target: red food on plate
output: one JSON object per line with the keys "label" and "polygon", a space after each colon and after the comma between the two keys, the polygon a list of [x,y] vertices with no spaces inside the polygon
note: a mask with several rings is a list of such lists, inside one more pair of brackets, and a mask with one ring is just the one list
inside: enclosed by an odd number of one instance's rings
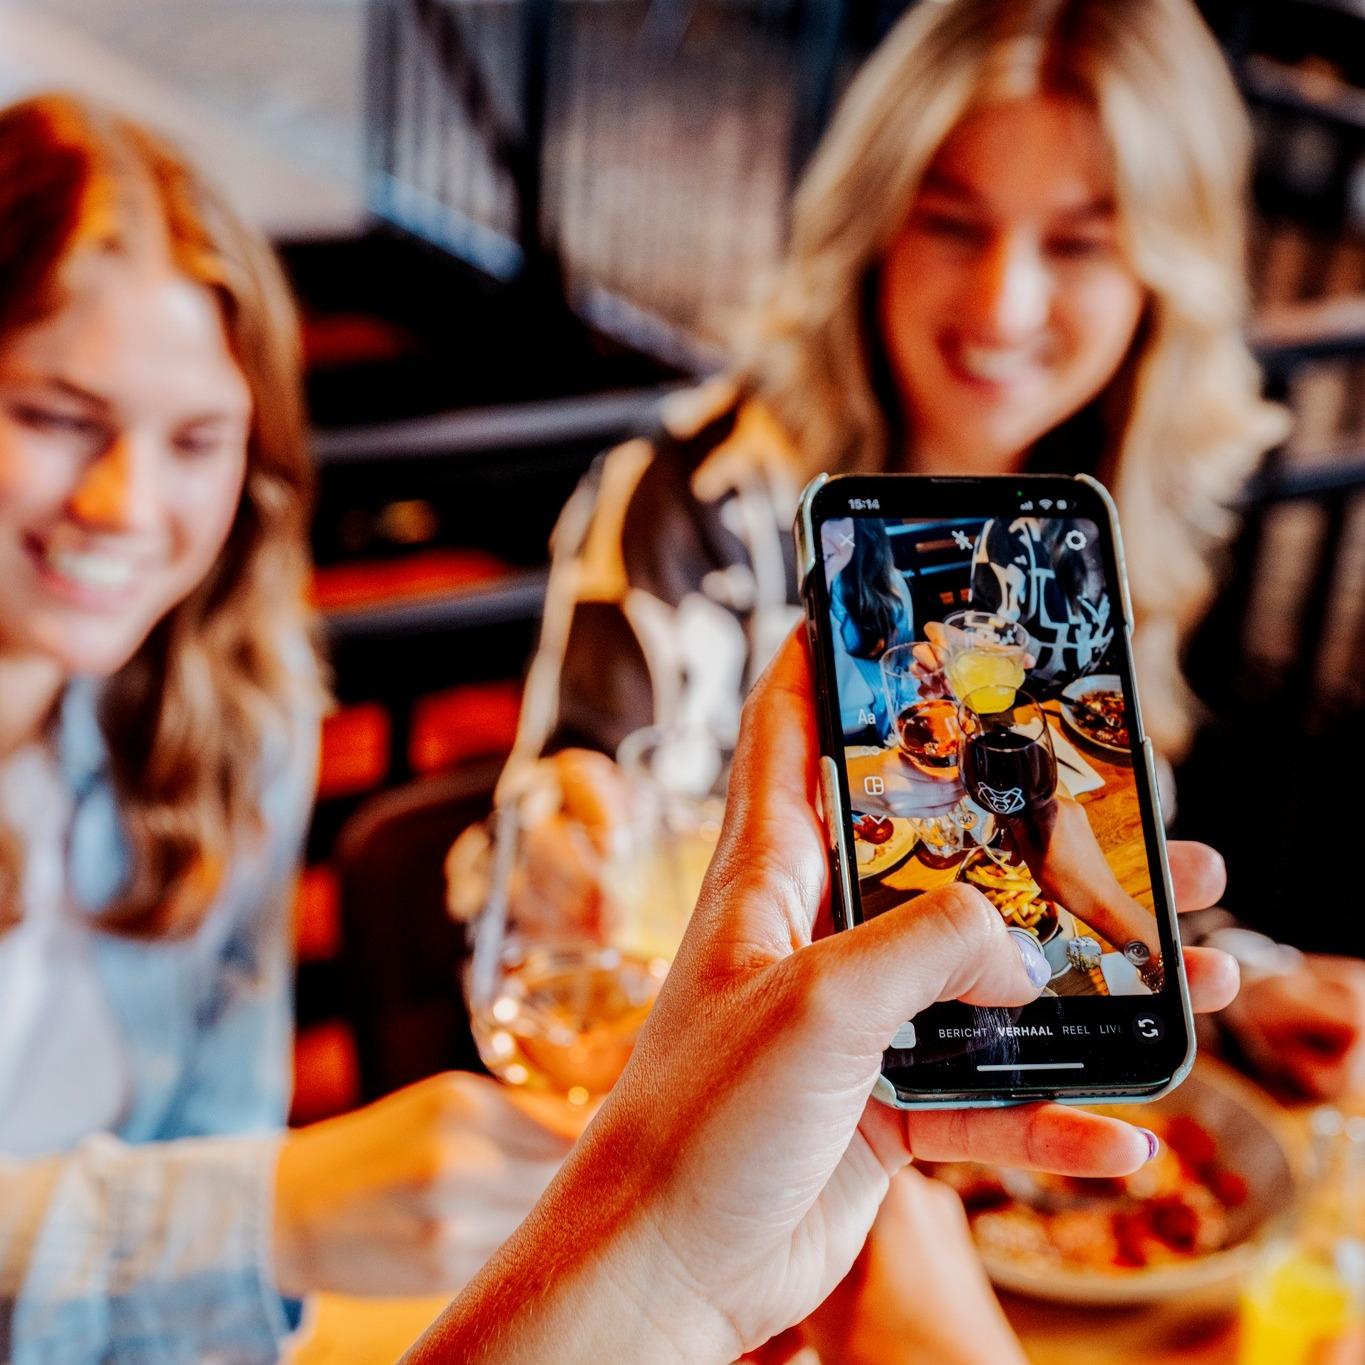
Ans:
{"label": "red food on plate", "polygon": [[890,840],[894,832],[894,825],[890,818],[878,818],[867,813],[855,814],[853,828],[856,837],[871,845],[881,845]]}
{"label": "red food on plate", "polygon": [[1164,1143],[1156,1158],[1133,1175],[1112,1179],[1086,1179],[1035,1173],[1005,1181],[991,1167],[963,1164],[942,1166],[933,1171],[960,1194],[979,1247],[994,1255],[1092,1271],[1122,1273],[1191,1260],[1227,1246],[1230,1235],[1228,1212],[1247,1200],[1246,1178],[1223,1165],[1213,1133],[1190,1116],[1153,1116],[1149,1121]]}

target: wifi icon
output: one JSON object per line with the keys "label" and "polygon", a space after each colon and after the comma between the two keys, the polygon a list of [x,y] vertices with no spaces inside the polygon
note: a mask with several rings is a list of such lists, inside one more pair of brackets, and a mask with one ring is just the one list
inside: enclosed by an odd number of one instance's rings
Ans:
{"label": "wifi icon", "polygon": [[1039,505],[1045,510],[1052,508],[1052,499],[1039,499]]}

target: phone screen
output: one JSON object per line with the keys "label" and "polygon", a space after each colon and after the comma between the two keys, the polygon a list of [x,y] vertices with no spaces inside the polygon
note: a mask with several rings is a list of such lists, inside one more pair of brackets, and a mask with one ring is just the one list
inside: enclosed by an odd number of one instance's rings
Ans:
{"label": "phone screen", "polygon": [[892,1082],[918,1094],[1028,1088],[1103,1091],[1157,1083],[1179,1065],[1187,1040],[1157,832],[1158,813],[1141,738],[1118,561],[1105,506],[1096,491],[1070,480],[912,480],[914,495],[886,478],[832,483],[817,505],[816,542],[826,723],[839,737],[853,921],[870,919],[955,880],[975,888],[994,906],[1007,928],[1035,939],[1052,973],[1042,998],[1021,1010],[984,1010],[951,1001],[907,1021],[886,1061]]}

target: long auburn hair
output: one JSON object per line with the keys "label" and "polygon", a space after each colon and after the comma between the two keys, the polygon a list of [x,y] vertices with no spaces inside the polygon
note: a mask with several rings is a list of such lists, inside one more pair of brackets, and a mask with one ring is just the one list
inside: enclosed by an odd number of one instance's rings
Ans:
{"label": "long auburn hair", "polygon": [[[107,929],[142,937],[185,935],[197,926],[227,874],[235,850],[255,835],[262,762],[272,733],[286,741],[300,712],[322,699],[307,594],[307,529],[312,483],[301,391],[298,328],[289,290],[270,247],[160,138],[116,115],[67,95],[33,97],[0,113],[0,344],[56,306],[66,263],[84,252],[130,253],[161,244],[177,270],[213,293],[220,306],[226,340],[253,396],[244,489],[223,550],[205,579],[155,626],[133,656],[102,688],[99,718],[131,855],[131,880],[99,919]],[[0,884],[17,885],[17,848],[0,844]]]}
{"label": "long auburn hair", "polygon": [[[1206,605],[1214,583],[1210,557],[1232,532],[1231,502],[1262,452],[1285,434],[1286,415],[1260,399],[1258,374],[1242,335],[1247,310],[1245,217],[1250,149],[1249,122],[1216,44],[1189,0],[957,0],[919,4],[899,22],[852,83],[795,197],[789,254],[748,346],[747,381],[795,439],[806,471],[887,469],[900,459],[904,417],[888,390],[888,368],[866,301],[881,262],[903,228],[924,171],[964,114],[984,104],[1042,93],[1079,97],[1095,110],[1112,152],[1124,245],[1150,300],[1129,354],[1104,392],[1073,419],[1077,438],[1097,432],[1101,451],[1094,470],[1110,483],[1123,516],[1137,625],[1135,651],[1148,727],[1162,750],[1177,754],[1187,743],[1194,704],[1177,669],[1178,644]],[[1045,440],[1033,459],[1058,454],[1063,441]]]}

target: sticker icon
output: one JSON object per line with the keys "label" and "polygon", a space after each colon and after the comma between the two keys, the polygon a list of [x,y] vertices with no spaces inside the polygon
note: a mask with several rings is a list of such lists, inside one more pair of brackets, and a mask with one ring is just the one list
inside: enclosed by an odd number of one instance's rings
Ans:
{"label": "sticker icon", "polygon": [[983,802],[995,813],[1003,816],[1017,813],[1024,808],[1024,798],[1022,788],[1016,787],[1002,790],[998,790],[982,782],[978,787],[978,793]]}
{"label": "sticker icon", "polygon": [[885,791],[885,781],[880,775],[870,775],[864,778],[863,786],[866,794],[873,796],[882,796]]}

